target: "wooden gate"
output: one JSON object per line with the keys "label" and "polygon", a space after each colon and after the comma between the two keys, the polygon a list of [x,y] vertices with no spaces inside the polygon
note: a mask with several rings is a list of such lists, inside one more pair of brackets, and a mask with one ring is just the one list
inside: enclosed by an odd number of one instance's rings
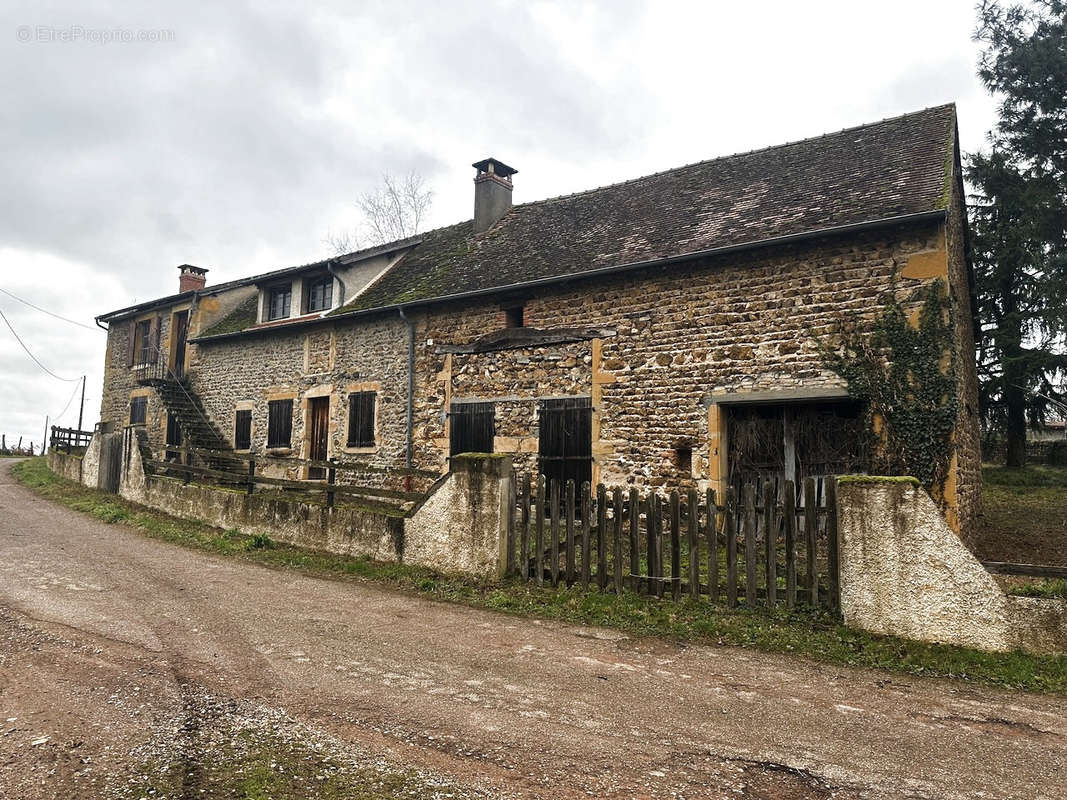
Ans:
{"label": "wooden gate", "polygon": [[590,398],[566,398],[541,401],[539,409],[539,472],[550,482],[555,479],[562,486],[570,479],[578,486],[592,479],[592,407]]}
{"label": "wooden gate", "polygon": [[98,471],[98,488],[107,492],[118,493],[122,464],[122,433],[110,433],[108,434],[97,434],[100,438],[100,459]]}

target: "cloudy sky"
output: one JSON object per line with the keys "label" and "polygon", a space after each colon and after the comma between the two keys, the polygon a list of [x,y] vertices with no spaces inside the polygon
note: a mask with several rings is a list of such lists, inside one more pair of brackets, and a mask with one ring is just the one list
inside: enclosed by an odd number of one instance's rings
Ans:
{"label": "cloudy sky", "polygon": [[[358,217],[353,202],[386,174],[419,170],[435,192],[430,227],[471,217],[473,161],[492,154],[517,168],[515,202],[569,193],[703,159],[819,134],[949,101],[957,102],[964,150],[981,148],[994,108],[973,73],[978,51],[970,39],[975,17],[972,0],[898,0],[878,2],[491,2],[199,3],[8,2],[0,13],[0,291],[0,309],[34,355],[61,379],[88,374],[85,428],[97,421],[105,335],[92,324],[96,314],[177,291],[177,265],[186,262],[210,268],[209,283],[325,257],[327,233],[351,227]],[[0,323],[0,434],[40,441],[47,413],[55,421],[77,386],[48,375],[27,356],[6,326]],[[91,327],[77,327],[22,304],[11,295]],[[76,397],[58,422],[74,426],[78,413]]]}

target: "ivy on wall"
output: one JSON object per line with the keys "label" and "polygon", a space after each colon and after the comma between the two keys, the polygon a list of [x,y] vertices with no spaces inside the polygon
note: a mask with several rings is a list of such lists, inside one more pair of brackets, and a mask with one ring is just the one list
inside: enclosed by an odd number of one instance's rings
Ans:
{"label": "ivy on wall", "polygon": [[951,457],[950,439],[956,422],[958,401],[956,387],[953,334],[944,282],[939,280],[917,290],[909,304],[920,303],[917,326],[910,323],[904,306],[893,297],[883,306],[872,328],[855,320],[841,326],[835,344],[822,348],[826,365],[846,381],[850,395],[867,403],[869,429],[877,439],[872,449],[872,471],[881,475],[912,475],[931,491],[941,486],[947,476]]}

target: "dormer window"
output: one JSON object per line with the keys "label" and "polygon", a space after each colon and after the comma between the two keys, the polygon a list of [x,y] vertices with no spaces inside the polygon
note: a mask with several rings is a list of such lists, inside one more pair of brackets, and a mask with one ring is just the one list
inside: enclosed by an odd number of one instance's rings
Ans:
{"label": "dormer window", "polygon": [[290,283],[285,285],[272,288],[269,293],[268,320],[275,320],[288,318],[291,312],[292,286]]}
{"label": "dormer window", "polygon": [[325,311],[330,309],[332,305],[332,296],[333,282],[332,277],[323,277],[325,278],[313,279],[308,283],[307,292],[307,309],[309,313]]}

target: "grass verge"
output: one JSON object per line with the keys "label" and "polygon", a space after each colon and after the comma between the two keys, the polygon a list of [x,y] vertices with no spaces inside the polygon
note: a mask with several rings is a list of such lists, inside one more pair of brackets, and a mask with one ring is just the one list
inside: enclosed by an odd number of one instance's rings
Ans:
{"label": "grass verge", "polygon": [[174,518],[62,479],[50,471],[39,457],[17,465],[11,470],[18,480],[42,496],[105,522],[129,525],[156,539],[278,568],[294,569],[321,577],[359,579],[433,599],[515,614],[572,623],[617,628],[635,636],[652,636],[699,643],[725,644],[799,655],[829,664],[875,668],[915,675],[968,679],[998,686],[1067,695],[1067,656],[1035,656],[1020,652],[995,653],[875,635],[849,629],[829,615],[805,609],[776,611],[729,609],[705,601],[662,601],[628,592],[621,595],[562,588],[538,588],[516,581],[488,585],[415,567],[307,551],[208,526],[198,521]]}

